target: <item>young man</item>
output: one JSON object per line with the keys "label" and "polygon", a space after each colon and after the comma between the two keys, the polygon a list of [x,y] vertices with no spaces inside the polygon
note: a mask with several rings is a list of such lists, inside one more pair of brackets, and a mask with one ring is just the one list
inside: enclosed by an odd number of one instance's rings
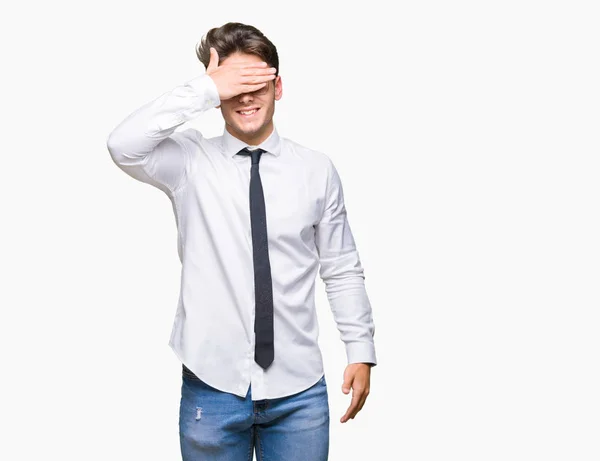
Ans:
{"label": "young man", "polygon": [[[341,390],[347,394],[352,388],[352,401],[341,422],[353,419],[363,406],[369,392],[371,367],[376,365],[372,311],[365,289],[363,270],[347,219],[341,180],[329,156],[279,136],[273,121],[275,103],[283,96],[277,49],[256,27],[236,23],[209,30],[196,51],[207,71],[135,110],[112,131],[106,143],[113,161],[129,176],[163,190],[171,200],[178,230],[178,251],[182,266],[179,302],[169,344],[182,363],[182,390],[179,423],[183,460],[248,460],[256,449],[257,459],[327,460],[329,445],[329,403],[318,336],[314,294],[317,271],[325,283],[327,295],[348,359]],[[176,128],[214,107],[219,108],[226,124],[222,136],[207,138],[194,128],[175,132]]]}

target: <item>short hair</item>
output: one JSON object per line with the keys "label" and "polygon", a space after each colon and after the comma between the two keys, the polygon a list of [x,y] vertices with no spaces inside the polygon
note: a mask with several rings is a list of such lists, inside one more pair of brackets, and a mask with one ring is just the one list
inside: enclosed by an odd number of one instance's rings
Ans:
{"label": "short hair", "polygon": [[196,54],[198,58],[207,69],[210,61],[210,47],[214,47],[217,51],[219,56],[219,63],[233,53],[238,52],[255,55],[259,57],[271,67],[275,67],[276,71],[275,76],[279,75],[279,62],[277,50],[275,46],[260,30],[253,26],[244,24],[237,22],[230,22],[218,27],[209,30],[196,46]]}

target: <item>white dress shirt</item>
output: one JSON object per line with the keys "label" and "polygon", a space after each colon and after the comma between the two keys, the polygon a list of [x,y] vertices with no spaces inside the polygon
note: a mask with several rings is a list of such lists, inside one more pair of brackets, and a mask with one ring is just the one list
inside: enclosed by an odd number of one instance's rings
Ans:
{"label": "white dress shirt", "polygon": [[348,363],[376,363],[372,309],[365,289],[363,270],[347,218],[340,178],[329,156],[280,136],[275,128],[267,139],[258,146],[264,150],[259,166],[266,207],[269,252],[273,285],[274,361],[265,371],[254,360],[254,279],[249,194],[251,157],[235,154],[248,145],[225,130],[221,136],[207,138],[194,128],[176,131],[177,127],[221,103],[217,88],[210,75],[202,74],[147,103],[125,118],[108,136],[107,147],[115,164],[133,178],[161,189],[171,200],[178,232],[177,248],[182,267],[180,293],[169,345],[182,363],[208,385],[244,398],[252,383],[252,400],[273,399],[303,391],[317,382],[324,373],[322,357],[317,340],[319,330],[314,301],[315,280],[318,272],[324,282],[329,303],[346,352]]}

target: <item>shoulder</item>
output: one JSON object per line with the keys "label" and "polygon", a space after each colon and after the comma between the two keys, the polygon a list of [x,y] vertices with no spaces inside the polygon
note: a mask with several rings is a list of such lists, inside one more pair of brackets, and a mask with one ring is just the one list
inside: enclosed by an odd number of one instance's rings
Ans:
{"label": "shoulder", "polygon": [[330,157],[325,152],[308,147],[298,142],[281,136],[282,149],[286,152],[296,157],[304,163],[309,165],[317,170],[330,171],[333,167],[333,163]]}

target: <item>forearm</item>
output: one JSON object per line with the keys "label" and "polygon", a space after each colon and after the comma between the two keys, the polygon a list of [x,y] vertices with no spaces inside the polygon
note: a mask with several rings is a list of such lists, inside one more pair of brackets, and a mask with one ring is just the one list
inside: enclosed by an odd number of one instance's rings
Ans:
{"label": "forearm", "polygon": [[329,303],[342,341],[344,342],[348,363],[371,363],[374,367],[377,363],[374,342],[375,327],[372,315],[372,310],[365,286],[363,270],[360,264],[357,253],[353,251],[345,255],[338,256],[335,261],[331,261],[329,265],[327,261],[322,262],[322,277],[324,282]]}
{"label": "forearm", "polygon": [[220,104],[219,95],[212,79],[205,73],[176,87],[137,109],[116,126],[107,139],[107,143],[110,151],[118,159],[123,157],[124,153],[129,160],[133,157],[141,157],[150,152],[163,140],[172,134],[178,126],[197,117],[203,112]]}
{"label": "forearm", "polygon": [[107,140],[107,146],[114,163],[130,176],[160,188],[166,192],[173,192],[184,182],[190,165],[191,155],[186,149],[184,137],[179,133],[174,133],[177,127],[195,118],[205,111],[220,104],[219,94],[216,85],[208,74],[203,74],[176,87],[136,110],[124,119],[110,134]]}

